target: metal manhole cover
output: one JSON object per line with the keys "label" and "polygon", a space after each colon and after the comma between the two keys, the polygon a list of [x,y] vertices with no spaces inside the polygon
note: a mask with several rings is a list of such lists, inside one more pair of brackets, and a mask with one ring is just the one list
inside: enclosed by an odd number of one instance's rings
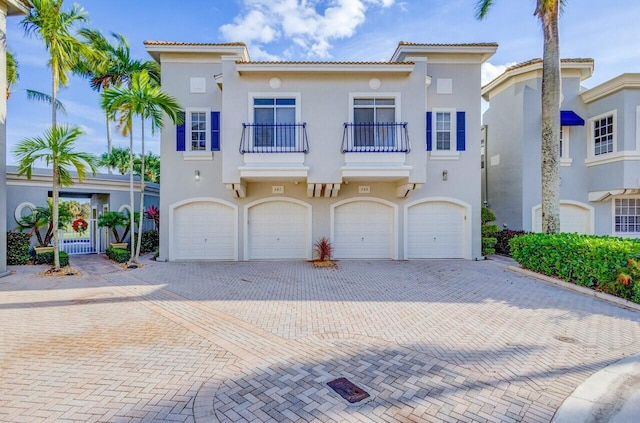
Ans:
{"label": "metal manhole cover", "polygon": [[574,338],[563,336],[555,336],[554,338],[562,342],[574,344],[577,343],[577,339],[576,341]]}
{"label": "metal manhole cover", "polygon": [[357,386],[345,378],[338,378],[327,383],[327,385],[349,402],[352,403],[356,403],[370,396],[367,392]]}

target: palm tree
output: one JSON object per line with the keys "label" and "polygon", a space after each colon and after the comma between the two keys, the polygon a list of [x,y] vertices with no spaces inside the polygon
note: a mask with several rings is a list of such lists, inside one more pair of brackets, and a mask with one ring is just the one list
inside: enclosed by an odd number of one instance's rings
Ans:
{"label": "palm tree", "polygon": [[11,92],[11,86],[18,82],[19,77],[18,68],[18,64],[13,55],[8,51],[6,51],[6,76],[7,80],[6,93],[6,99],[8,100],[10,96]]}
{"label": "palm tree", "polygon": [[[18,160],[18,175],[26,175],[27,179],[31,179],[33,169],[36,163],[43,161],[53,169],[52,182],[52,212],[53,216],[52,225],[56,229],[59,225],[59,187],[69,186],[74,183],[68,168],[73,167],[77,173],[80,183],[84,180],[88,167],[95,176],[97,169],[97,159],[89,153],[79,152],[74,149],[75,143],[83,133],[78,127],[54,126],[44,132],[44,137],[36,137],[24,139],[17,144],[13,151]],[[54,251],[54,267],[57,271],[60,267],[58,248],[58,231],[54,231],[53,241]]]}
{"label": "palm tree", "polygon": [[[160,85],[160,74],[159,65],[154,61],[143,61],[131,59],[129,43],[123,35],[115,33],[111,34],[116,43],[112,44],[103,34],[98,31],[84,28],[79,31],[80,36],[95,50],[104,53],[98,56],[83,59],[75,66],[74,73],[89,79],[91,88],[96,91],[107,89],[113,86],[116,87],[130,83],[133,74],[142,70],[147,70],[152,78]],[[107,127],[107,153],[111,154],[112,150],[111,120],[109,114],[105,111]],[[112,171],[111,165],[108,172]]]}
{"label": "palm tree", "polygon": [[21,22],[26,34],[30,36],[36,36],[44,42],[49,54],[49,65],[51,69],[52,79],[51,100],[52,106],[52,126],[56,126],[57,94],[60,84],[65,86],[69,83],[67,74],[75,65],[82,56],[91,56],[95,54],[89,48],[70,33],[75,24],[87,22],[88,18],[86,12],[75,3],[69,11],[61,11],[63,0],[31,0],[32,6],[29,13]]}
{"label": "palm tree", "polygon": [[[148,72],[144,70],[133,75],[129,88],[114,87],[104,91],[102,105],[107,111],[118,115],[123,135],[130,135],[130,147],[132,151],[132,135],[133,117],[136,115],[140,117],[141,123],[141,159],[140,174],[145,176],[144,127],[145,120],[150,119],[152,133],[163,126],[162,116],[163,112],[167,114],[173,122],[177,124],[182,123],[182,117],[180,113],[182,109],[177,100],[162,91],[158,85],[153,82]],[[132,260],[137,261],[140,251],[142,228],[142,219],[139,224],[137,248],[135,254],[132,247]],[[145,185],[143,176],[140,185],[140,214],[143,215],[144,209],[144,193]],[[133,196],[132,179],[133,172],[130,172],[130,178],[131,196]],[[130,152],[130,164],[133,169],[133,154]],[[131,197],[132,214],[133,212],[133,198]]]}
{"label": "palm tree", "polygon": [[114,147],[109,154],[109,152],[104,153],[101,155],[99,165],[107,167],[116,169],[122,176],[129,172],[129,155],[130,149]]}
{"label": "palm tree", "polygon": [[[145,167],[145,181],[159,183],[160,179],[160,157],[150,152],[144,157]],[[134,160],[134,173],[139,176],[141,175],[141,164],[142,160],[141,157],[136,157]]]}
{"label": "palm tree", "polygon": [[[560,229],[560,213],[559,198],[560,182],[559,159],[560,151],[559,147],[560,125],[560,94],[561,87],[560,74],[559,34],[558,17],[566,0],[536,0],[536,8],[534,14],[541,20],[544,41],[543,48],[542,105],[542,117],[541,148],[542,162],[541,166],[542,182],[542,232],[547,233],[558,233]],[[478,19],[484,19],[495,0],[481,0],[477,2],[476,15]]]}

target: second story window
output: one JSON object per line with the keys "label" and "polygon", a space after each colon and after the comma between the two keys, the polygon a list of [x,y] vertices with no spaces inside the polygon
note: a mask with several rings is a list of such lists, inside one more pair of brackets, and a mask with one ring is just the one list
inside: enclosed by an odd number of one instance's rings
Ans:
{"label": "second story window", "polygon": [[610,114],[605,116],[599,117],[592,121],[593,141],[593,155],[597,156],[614,152],[614,116]]}
{"label": "second story window", "polygon": [[354,147],[394,147],[396,138],[395,135],[396,128],[394,124],[396,119],[396,107],[394,98],[354,98]]}
{"label": "second story window", "polygon": [[452,142],[452,112],[436,112],[435,115],[436,151],[451,151]]}
{"label": "second story window", "polygon": [[191,111],[189,114],[190,126],[189,124],[190,131],[190,135],[189,139],[191,140],[190,151],[207,151],[207,136],[208,132],[207,127],[207,112],[203,111]]}
{"label": "second story window", "polygon": [[295,147],[296,143],[296,98],[254,98],[254,147],[282,147],[286,148]]}

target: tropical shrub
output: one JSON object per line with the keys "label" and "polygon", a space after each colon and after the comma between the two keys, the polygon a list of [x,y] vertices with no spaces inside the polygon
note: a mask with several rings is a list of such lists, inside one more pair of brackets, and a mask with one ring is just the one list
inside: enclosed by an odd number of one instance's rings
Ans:
{"label": "tropical shrub", "polygon": [[497,242],[495,246],[496,253],[511,256],[509,241],[514,237],[526,234],[528,232],[506,229],[498,232],[496,235]]}
{"label": "tropical shrub", "polygon": [[159,233],[156,229],[142,232],[141,248],[140,249],[141,253],[146,253],[155,251],[159,244]]}
{"label": "tropical shrub", "polygon": [[[110,229],[115,239],[115,243],[124,243],[130,230],[130,213],[128,212],[109,211],[102,214],[98,219],[98,227],[106,227]],[[135,222],[138,222],[139,218],[139,213],[137,212],[133,214]],[[120,227],[125,228],[121,236],[118,230]]]}
{"label": "tropical shrub", "polygon": [[530,270],[562,279],[584,286],[598,288],[607,286],[610,282],[615,281],[620,273],[620,268],[626,264],[630,258],[640,258],[640,239],[627,239],[604,236],[594,236],[562,233],[558,234],[545,234],[537,233],[513,237],[510,242],[511,256],[524,267]]}
{"label": "tropical shrub", "polygon": [[323,237],[314,244],[314,249],[318,257],[318,261],[325,261],[331,259],[332,251],[332,245],[327,237]]}
{"label": "tropical shrub", "polygon": [[127,250],[119,248],[106,248],[105,252],[108,258],[116,262],[121,263],[126,263],[130,258],[130,252]]}
{"label": "tropical shrub", "polygon": [[640,257],[633,259],[629,259],[625,265],[619,269],[617,278],[615,280],[603,285],[601,290],[637,303],[640,303]]}
{"label": "tropical shrub", "polygon": [[[30,239],[34,234],[38,241],[40,247],[49,246],[54,236],[54,228],[52,216],[53,214],[53,204],[51,199],[47,199],[48,207],[35,207],[30,214],[24,216],[17,221],[18,225],[17,230],[21,232],[26,232]],[[61,203],[58,208],[58,229],[63,229],[72,222],[73,216],[69,210],[67,204]],[[41,230],[47,228],[43,238]]]}
{"label": "tropical shrub", "polygon": [[[55,252],[51,251],[46,252],[36,253],[35,264],[54,264],[54,253]],[[69,265],[69,254],[63,251],[59,251],[60,266],[63,267]]]}
{"label": "tropical shrub", "polygon": [[30,258],[29,252],[30,246],[30,234],[7,232],[7,265],[26,265]]}
{"label": "tropical shrub", "polygon": [[481,214],[481,221],[482,225],[481,229],[482,235],[482,251],[483,255],[490,255],[495,253],[496,251],[494,248],[497,242],[495,235],[499,232],[498,226],[494,224],[489,223],[496,220],[495,214],[491,210],[486,207],[482,207]]}

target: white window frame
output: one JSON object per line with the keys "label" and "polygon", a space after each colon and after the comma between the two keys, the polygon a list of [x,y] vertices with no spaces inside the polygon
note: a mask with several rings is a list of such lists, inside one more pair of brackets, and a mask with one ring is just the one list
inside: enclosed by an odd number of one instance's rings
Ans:
{"label": "white window frame", "polygon": [[570,132],[571,134],[570,126],[561,126],[560,135],[561,144],[560,159],[560,166],[571,166],[573,161],[569,154],[570,148]]}
{"label": "white window frame", "polygon": [[[431,110],[432,126],[432,149],[429,156],[433,159],[458,159],[460,153],[457,149],[457,109],[453,108],[434,108]],[[449,113],[451,118],[450,123],[450,149],[438,149],[437,142],[437,113]]]}
{"label": "white window frame", "polygon": [[[614,110],[589,118],[589,124],[588,128],[589,132],[588,139],[589,143],[588,148],[588,159],[595,160],[608,158],[609,157],[617,152],[617,111],[615,108]],[[612,135],[612,151],[607,153],[596,155],[595,152],[595,122],[611,115],[613,124]]]}
{"label": "white window frame", "polygon": [[[182,157],[186,160],[213,160],[213,154],[211,150],[211,108],[195,107],[185,108],[185,150]],[[192,113],[205,113],[205,120],[206,124],[205,135],[205,150],[192,150],[192,132],[191,128],[192,118]]]}
{"label": "white window frame", "polygon": [[[254,99],[276,99],[291,98],[295,99],[295,123],[299,123],[302,122],[301,115],[301,96],[300,92],[248,92],[248,122],[255,123],[254,104]],[[295,149],[297,150],[301,141],[297,135],[297,131],[296,130]],[[281,147],[282,150],[290,150],[292,147]],[[255,141],[251,136],[251,140],[252,144],[250,148],[254,148],[253,142]],[[280,148],[275,146],[271,148],[276,151]]]}
{"label": "white window frame", "polygon": [[640,202],[640,196],[614,196],[612,199],[612,219],[611,217],[612,223],[612,227],[611,231],[612,235],[623,237],[636,237],[640,236],[640,232],[636,231],[637,232],[616,232],[616,200],[635,200],[636,202]]}

